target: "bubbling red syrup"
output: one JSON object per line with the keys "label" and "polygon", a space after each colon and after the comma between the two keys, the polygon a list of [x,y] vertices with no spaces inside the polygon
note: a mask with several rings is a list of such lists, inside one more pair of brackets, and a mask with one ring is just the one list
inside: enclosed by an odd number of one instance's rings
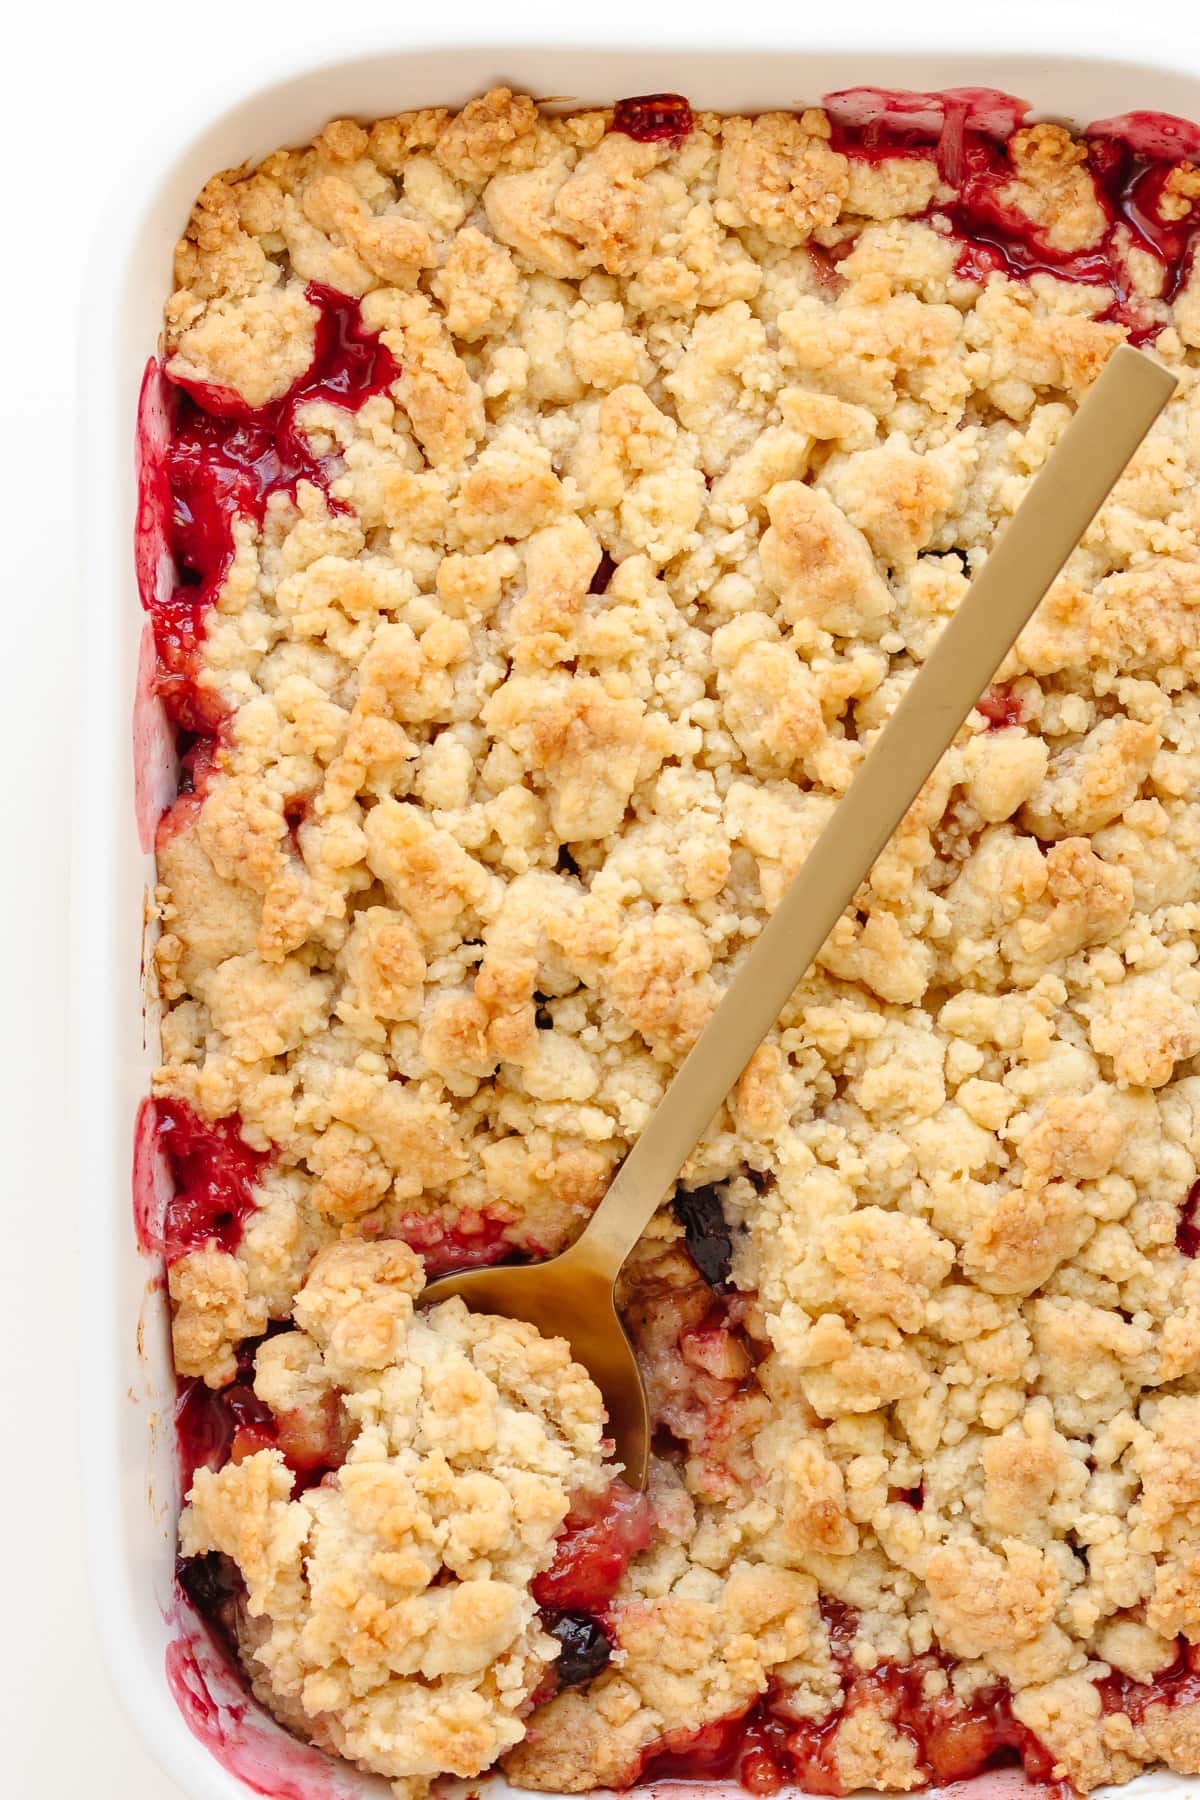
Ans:
{"label": "bubbling red syrup", "polygon": [[1132,342],[1142,343],[1156,336],[1163,324],[1133,291],[1124,253],[1126,243],[1149,254],[1163,266],[1163,299],[1172,300],[1187,276],[1196,221],[1194,207],[1178,222],[1163,217],[1161,207],[1168,178],[1178,162],[1149,159],[1114,137],[1089,139],[1087,165],[1109,225],[1097,246],[1067,253],[1053,246],[1031,221],[1001,198],[1014,173],[1006,148],[970,138],[963,144],[964,174],[958,199],[944,208],[964,246],[956,269],[967,279],[983,281],[996,269],[1021,280],[1039,272],[1076,283],[1109,288],[1114,298],[1100,317],[1124,325]]}
{"label": "bubbling red syrup", "polygon": [[256,1209],[255,1186],[269,1155],[251,1149],[239,1136],[240,1118],[235,1114],[214,1122],[204,1121],[183,1101],[163,1099],[156,1100],[158,1144],[165,1154],[173,1177],[174,1193],[166,1203],[163,1230],[164,1251],[168,1264],[190,1251],[213,1246],[232,1253],[240,1241],[246,1219]]}
{"label": "bubbling red syrup", "polygon": [[490,1208],[479,1212],[462,1212],[451,1226],[439,1220],[415,1214],[404,1215],[389,1231],[389,1235],[399,1237],[421,1257],[428,1282],[452,1272],[495,1264],[514,1255],[515,1246],[506,1233],[510,1222]]}
{"label": "bubbling red syrup", "polygon": [[192,598],[213,601],[232,554],[232,519],[239,513],[261,521],[268,497],[275,492],[293,493],[302,478],[325,489],[329,479],[328,458],[319,457],[298,424],[298,409],[321,400],[352,411],[389,386],[399,374],[399,366],[378,338],[363,329],[358,302],[329,288],[309,284],[305,296],[318,311],[312,364],[280,400],[253,409],[231,390],[181,379],[174,380],[181,396],[165,464],[173,496],[172,547],[183,583],[200,591]]}
{"label": "bubbling red syrup", "polygon": [[1141,156],[1163,160],[1197,158],[1200,154],[1200,125],[1174,115],[1151,111],[1136,111],[1092,122],[1086,129],[1086,136],[1093,138],[1110,138],[1119,141]]}
{"label": "bubbling red syrup", "polygon": [[[210,735],[222,721],[223,707],[217,695],[197,682],[206,618],[233,559],[233,522],[239,515],[260,522],[272,493],[294,494],[301,479],[326,491],[335,468],[334,458],[318,455],[296,421],[299,407],[320,400],[354,412],[371,396],[386,390],[399,374],[399,365],[375,335],[364,331],[358,302],[327,287],[309,284],[305,295],[318,312],[312,365],[280,400],[252,409],[232,390],[181,379],[174,380],[170,436],[164,447],[149,433],[157,415],[144,402],[142,420],[142,502],[139,507],[137,554],[139,571],[148,566],[159,533],[175,569],[175,586],[164,596],[147,575],[141,593],[152,614],[159,660],[158,688],[174,720],[187,731]],[[345,510],[341,502],[328,497],[332,510]],[[169,507],[165,530],[158,510]]]}
{"label": "bubbling red syrup", "polygon": [[1148,1709],[1155,1704],[1170,1708],[1200,1704],[1200,1646],[1189,1645],[1180,1637],[1174,1662],[1145,1683],[1116,1671],[1096,1683],[1104,1714],[1122,1713],[1128,1715],[1135,1725],[1140,1725]]}
{"label": "bubbling red syrup", "polygon": [[976,702],[976,708],[986,720],[990,731],[1008,728],[1020,723],[1023,716],[1022,703],[1010,687],[1004,684],[992,684]]}
{"label": "bubbling red syrup", "polygon": [[833,146],[844,154],[865,154],[881,157],[906,150],[912,154],[928,154],[928,146],[945,136],[967,130],[1000,139],[1008,138],[1021,124],[1029,111],[1028,103],[996,89],[969,86],[930,92],[863,87],[827,93],[821,101],[831,120]]}
{"label": "bubbling red syrup", "polygon": [[[837,1735],[843,1720],[868,1704],[911,1741],[924,1783],[963,1781],[1004,1763],[1020,1763],[1031,1782],[1050,1783],[1054,1760],[1033,1734],[1013,1718],[1008,1689],[1001,1683],[982,1690],[966,1703],[945,1690],[944,1676],[954,1666],[949,1659],[931,1653],[903,1665],[883,1663],[867,1673],[856,1668],[851,1657],[858,1619],[852,1607],[823,1595],[820,1604],[832,1656],[841,1673],[845,1697],[840,1707],[819,1724],[795,1718],[777,1683],[752,1704],[694,1731],[671,1731],[645,1753],[629,1782],[736,1779],[750,1794],[771,1795],[790,1784],[809,1794],[841,1796],[849,1792],[837,1763]],[[1068,1784],[1054,1783],[1040,1791],[1066,1800],[1072,1791]]]}
{"label": "bubbling red syrup", "polygon": [[[842,1721],[866,1705],[879,1712],[913,1743],[918,1764],[927,1781],[939,1784],[966,1780],[1005,1762],[1019,1762],[1030,1779],[1043,1783],[1050,1781],[1055,1760],[1035,1736],[1012,1715],[1010,1691],[1002,1683],[982,1690],[966,1702],[947,1692],[926,1696],[927,1681],[952,1666],[947,1660],[930,1654],[903,1665],[885,1663],[850,1678],[842,1708],[822,1725],[802,1723],[792,1730],[787,1746],[792,1766],[783,1773],[809,1793],[840,1796],[849,1791],[838,1770],[836,1739]],[[1055,1784],[1064,1797],[1071,1791],[1066,1784]]]}
{"label": "bubbling red syrup", "polygon": [[240,1357],[237,1379],[223,1389],[212,1389],[199,1379],[184,1379],[180,1384],[175,1414],[182,1490],[186,1495],[199,1468],[215,1470],[277,1443],[273,1415],[253,1392],[253,1349],[248,1362]]}
{"label": "bubbling red syrup", "polygon": [[[272,492],[293,494],[302,479],[327,492],[335,461],[317,454],[296,424],[298,406],[321,399],[353,411],[400,374],[388,351],[363,330],[356,301],[314,284],[306,292],[319,313],[313,364],[281,400],[253,410],[231,391],[180,380],[171,394],[158,364],[151,364],[143,392],[137,557],[139,585],[153,621],[159,665],[157,685],[175,722],[200,740],[192,754],[200,792],[224,709],[197,681],[206,618],[233,559],[233,521],[239,514],[260,522]],[[1134,296],[1122,248],[1129,242],[1162,264],[1164,298],[1172,299],[1189,274],[1200,211],[1168,219],[1161,202],[1171,169],[1200,156],[1200,126],[1159,113],[1130,113],[1089,126],[1087,166],[1109,225],[1099,244],[1082,252],[1062,252],[1001,195],[1015,174],[1004,142],[1026,118],[1027,104],[995,90],[972,88],[924,94],[860,88],[826,96],[834,149],[865,160],[935,154],[941,176],[960,190],[953,202],[929,210],[946,218],[961,245],[956,272],[981,284],[995,271],[1023,280],[1038,272],[1112,291],[1104,317],[1122,325],[1136,344],[1154,337],[1163,325]],[[841,1708],[820,1725],[793,1719],[779,1690],[700,1730],[671,1732],[646,1752],[630,1781],[737,1778],[750,1793],[770,1795],[789,1782],[812,1794],[844,1794],[835,1745],[841,1721],[868,1703],[910,1739],[925,1781],[965,1780],[1004,1761],[1020,1763],[1032,1781],[1050,1783],[1054,1758],[1013,1716],[1008,1688],[997,1683],[965,1702],[927,1689],[953,1665],[939,1654],[859,1672],[851,1662],[855,1615],[835,1600],[821,1607],[846,1691]],[[255,1343],[243,1344],[236,1379],[220,1392],[195,1381],[181,1382],[176,1423],[186,1491],[198,1467],[217,1468],[271,1445],[281,1448],[301,1487],[322,1479],[341,1464],[346,1442],[336,1395],[309,1415],[274,1417],[252,1390]],[[533,1582],[533,1595],[556,1621],[585,1681],[607,1658],[586,1627],[604,1616],[628,1563],[653,1535],[650,1503],[618,1480],[603,1498],[572,1508],[549,1569]],[[205,1243],[235,1249],[253,1205],[253,1187],[265,1157],[240,1142],[237,1117],[207,1125],[181,1103],[160,1101],[158,1130],[176,1179],[163,1230],[168,1261]],[[413,1217],[398,1232],[422,1255],[429,1276],[497,1261],[513,1249],[502,1220],[485,1213],[447,1227]],[[1181,1644],[1173,1665],[1144,1685],[1116,1672],[1097,1684],[1104,1713],[1126,1712],[1137,1723],[1151,1705],[1200,1704],[1200,1651]],[[681,95],[653,94],[618,101],[611,127],[639,141],[681,144],[693,128],[692,111]],[[977,704],[993,730],[1020,722],[1020,701],[1004,686],[993,686]],[[1200,1183],[1182,1206],[1175,1241],[1187,1257],[1200,1251]],[[825,253],[830,284],[852,239]],[[175,585],[161,579],[164,559],[174,565]],[[920,1508],[921,1488],[900,1496]],[[1040,1790],[1067,1797],[1068,1783]]]}
{"label": "bubbling red syrup", "polygon": [[1069,282],[1109,288],[1113,299],[1099,317],[1123,325],[1134,344],[1156,337],[1164,322],[1134,293],[1125,257],[1126,244],[1146,252],[1163,266],[1163,298],[1171,301],[1187,277],[1199,214],[1194,203],[1179,221],[1165,217],[1161,205],[1171,170],[1200,155],[1200,127],[1170,115],[1134,112],[1086,127],[1087,165],[1108,224],[1099,243],[1081,251],[1065,251],[1052,244],[1036,224],[1004,197],[1016,173],[1005,142],[1028,114],[1027,103],[988,89],[954,89],[939,93],[906,93],[864,88],[824,96],[831,121],[833,147],[845,155],[874,161],[893,156],[935,155],[941,177],[959,190],[952,202],[932,204],[928,214],[945,216],[962,246],[955,270],[964,279],[983,284],[996,271],[1021,280],[1041,272]]}
{"label": "bubbling red syrup", "polygon": [[530,1589],[539,1606],[551,1610],[603,1615],[630,1560],[648,1545],[653,1534],[653,1512],[646,1496],[616,1479],[603,1496],[579,1499],[569,1512],[550,1567],[534,1579]]}
{"label": "bubbling red syrup", "polygon": [[657,93],[618,100],[614,107],[611,129],[642,142],[669,142],[678,147],[693,129],[693,115],[688,101],[678,94]]}
{"label": "bubbling red syrup", "polygon": [[952,1666],[947,1659],[929,1654],[904,1665],[882,1663],[867,1674],[852,1668],[844,1628],[853,1616],[836,1602],[823,1601],[835,1660],[840,1664],[845,1688],[842,1706],[817,1724],[793,1718],[777,1685],[749,1706],[692,1732],[681,1730],[669,1733],[647,1752],[629,1780],[644,1784],[660,1781],[736,1779],[752,1795],[774,1795],[787,1784],[811,1795],[844,1796],[851,1791],[837,1764],[837,1736],[844,1721],[865,1705],[887,1718],[895,1730],[910,1740],[923,1784],[964,1781],[1003,1764],[1019,1764],[1044,1795],[1069,1800],[1070,1784],[1052,1783],[1053,1757],[1033,1734],[1013,1718],[1008,1688],[997,1683],[964,1702],[948,1692],[926,1694],[926,1688]]}
{"label": "bubbling red syrup", "polygon": [[[235,1377],[225,1388],[213,1389],[197,1378],[179,1381],[175,1418],[183,1492],[187,1492],[198,1468],[219,1469],[270,1447],[279,1449],[295,1478],[294,1492],[316,1485],[343,1463],[353,1437],[337,1392],[326,1393],[318,1404],[302,1411],[272,1412],[253,1390],[256,1356],[265,1337],[244,1341],[239,1347]],[[290,1327],[275,1326],[266,1336]]]}

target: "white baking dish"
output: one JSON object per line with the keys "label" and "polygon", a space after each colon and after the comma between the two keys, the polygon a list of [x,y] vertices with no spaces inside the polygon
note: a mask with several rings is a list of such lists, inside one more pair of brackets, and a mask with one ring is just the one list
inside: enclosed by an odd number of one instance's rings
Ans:
{"label": "white baking dish", "polygon": [[[136,760],[131,730],[141,625],[132,558],[134,417],[141,371],[155,345],[173,243],[206,176],[309,136],[329,117],[350,112],[364,118],[416,106],[460,102],[500,78],[536,94],[593,103],[661,89],[682,92],[703,108],[758,110],[814,102],[826,91],[862,84],[928,89],[982,83],[1025,96],[1039,113],[1080,122],[1142,107],[1200,118],[1200,40],[1173,46],[1184,67],[1148,64],[1132,34],[1137,22],[1110,5],[1007,5],[1001,18],[964,19],[935,4],[902,25],[890,7],[882,28],[861,1],[837,26],[797,22],[792,40],[749,49],[699,36],[704,22],[688,25],[688,50],[644,46],[622,26],[624,49],[574,45],[404,48],[375,43],[348,57],[344,40],[326,60],[292,64],[264,82],[234,76],[228,93],[197,120],[180,120],[172,144],[154,146],[124,182],[90,264],[82,371],[83,727],[78,837],[76,968],[82,1215],[83,1458],[93,1596],[105,1654],[121,1697],[164,1769],[195,1800],[232,1800],[252,1792],[289,1800],[359,1800],[388,1790],[293,1743],[262,1717],[235,1718],[237,1691],[196,1667],[173,1598],[174,1523],[178,1506],[165,1300],[159,1268],[138,1251],[130,1205],[134,1119],[155,1061],[155,1026],[143,1003],[143,893],[154,872],[134,815],[135,759],[141,767],[144,812],[172,791],[168,741],[152,710],[141,708]],[[1129,1800],[1194,1794],[1192,1782],[1157,1774],[1121,1791]],[[195,1723],[225,1738],[223,1764],[185,1722],[165,1670],[169,1656]],[[1023,1791],[1008,1774],[971,1784],[972,1800]],[[1107,60],[1072,54],[1080,42],[1104,45]]]}

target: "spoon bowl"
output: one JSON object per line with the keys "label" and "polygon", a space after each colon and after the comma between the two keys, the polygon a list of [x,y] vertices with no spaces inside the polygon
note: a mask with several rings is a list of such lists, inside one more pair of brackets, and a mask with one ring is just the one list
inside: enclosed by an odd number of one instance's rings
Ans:
{"label": "spoon bowl", "polygon": [[494,1266],[441,1277],[425,1290],[424,1301],[432,1304],[459,1295],[470,1309],[528,1321],[545,1336],[565,1338],[575,1359],[586,1368],[601,1393],[618,1459],[624,1463],[624,1478],[632,1487],[646,1486],[650,1430],[646,1396],[635,1355],[616,1310],[612,1275],[606,1261],[595,1255],[595,1246],[586,1231],[570,1248],[546,1262],[525,1266]]}
{"label": "spoon bowl", "polygon": [[1172,393],[1176,378],[1146,355],[1124,345],[1116,349],[886,725],[875,737],[849,789],[761,932],[580,1237],[567,1251],[540,1265],[483,1268],[437,1280],[424,1291],[429,1303],[459,1294],[470,1308],[527,1320],[545,1334],[564,1337],[601,1390],[613,1436],[630,1485],[646,1485],[651,1424],[640,1370],[615,1308],[614,1285],[622,1265],[730,1091],[938,762]]}

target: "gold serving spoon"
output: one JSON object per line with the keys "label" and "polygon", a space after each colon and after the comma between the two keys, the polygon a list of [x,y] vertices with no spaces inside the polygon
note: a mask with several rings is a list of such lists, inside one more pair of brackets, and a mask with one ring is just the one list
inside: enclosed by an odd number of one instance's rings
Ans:
{"label": "gold serving spoon", "polygon": [[1175,388],[1176,379],[1146,356],[1124,345],[1116,349],[885,727],[878,734],[851,785],[785,893],[582,1233],[568,1249],[539,1265],[486,1267],[436,1279],[424,1292],[428,1303],[459,1295],[473,1309],[530,1321],[545,1335],[563,1337],[599,1386],[627,1482],[645,1486],[651,1425],[637,1361],[616,1312],[613,1287],[621,1267],[727,1095],[970,711]]}

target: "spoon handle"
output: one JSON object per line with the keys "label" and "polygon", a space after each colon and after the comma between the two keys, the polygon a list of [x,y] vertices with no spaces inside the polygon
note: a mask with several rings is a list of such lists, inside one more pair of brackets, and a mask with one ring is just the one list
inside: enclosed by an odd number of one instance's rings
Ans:
{"label": "spoon handle", "polygon": [[1175,378],[1143,354],[1124,345],[1114,352],[869,753],[806,860],[756,940],[642,1134],[625,1159],[584,1233],[589,1262],[616,1274],[745,1066],[783,1008],[909,807],[1176,387]]}

